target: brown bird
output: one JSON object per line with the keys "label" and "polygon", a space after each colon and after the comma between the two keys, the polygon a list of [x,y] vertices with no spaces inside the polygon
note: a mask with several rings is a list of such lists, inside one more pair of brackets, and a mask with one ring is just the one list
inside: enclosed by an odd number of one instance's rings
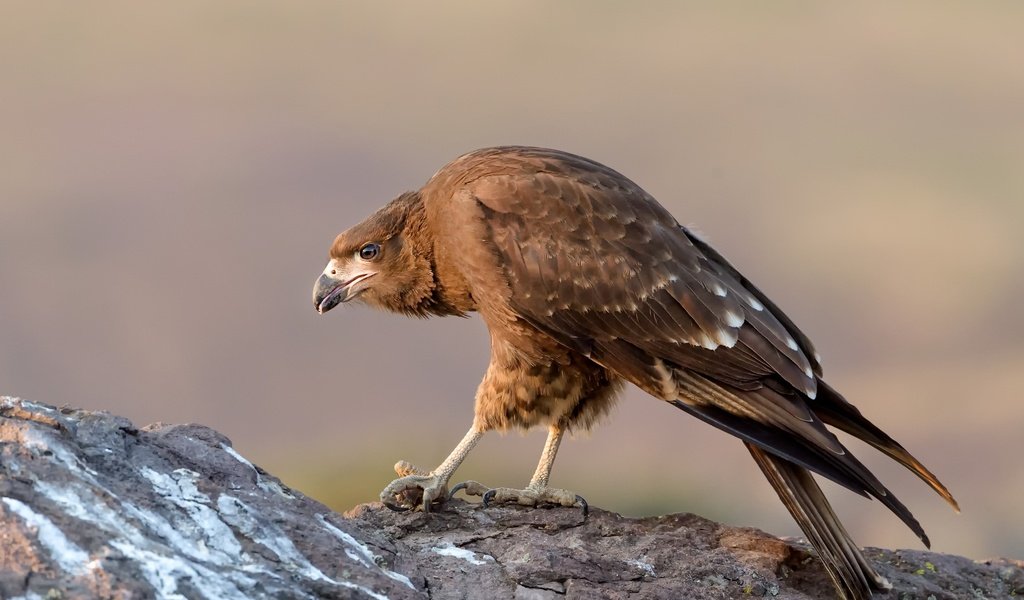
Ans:
{"label": "brown bird", "polygon": [[565,431],[586,430],[610,410],[625,381],[742,440],[821,558],[841,597],[863,599],[888,586],[849,536],[810,472],[817,473],[863,496],[877,498],[929,545],[925,532],[906,507],[842,445],[826,424],[858,437],[911,470],[958,510],[955,499],[930,471],[823,381],[819,357],[810,341],[777,306],[705,241],[683,226],[649,194],[620,173],[591,160],[556,150],[526,147],[498,147],[471,152],[442,167],[419,191],[403,194],[334,240],[328,264],[313,289],[313,304],[321,314],[354,298],[379,308],[421,317],[479,312],[491,335],[491,362],[476,394],[473,424],[464,438],[438,467],[429,473],[403,462],[395,466],[401,476],[381,491],[381,500],[392,507],[444,502],[449,479],[485,431],[547,426],[549,433],[536,471],[526,489],[488,488],[472,481],[456,486],[487,501],[587,506],[583,499],[570,491],[547,487],[553,462]]}

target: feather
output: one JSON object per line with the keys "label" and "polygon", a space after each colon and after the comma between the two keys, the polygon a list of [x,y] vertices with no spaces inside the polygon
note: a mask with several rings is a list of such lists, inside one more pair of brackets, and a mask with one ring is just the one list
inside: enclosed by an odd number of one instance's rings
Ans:
{"label": "feather", "polygon": [[842,525],[820,488],[807,470],[784,459],[773,455],[748,442],[746,446],[776,492],[822,560],[842,600],[870,600],[873,589],[884,590],[891,589],[889,582],[876,572]]}
{"label": "feather", "polygon": [[840,429],[864,441],[894,459],[912,472],[925,482],[955,510],[960,513],[959,505],[953,496],[937,477],[893,439],[863,416],[857,408],[848,402],[836,391],[824,382],[819,382],[819,390],[822,392],[815,405],[815,412],[824,422]]}

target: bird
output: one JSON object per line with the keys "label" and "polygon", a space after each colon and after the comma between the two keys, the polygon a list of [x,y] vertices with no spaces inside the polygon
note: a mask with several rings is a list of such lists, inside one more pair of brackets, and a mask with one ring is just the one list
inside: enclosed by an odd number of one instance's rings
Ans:
{"label": "bird", "polygon": [[[442,167],[417,191],[403,193],[361,222],[338,234],[330,248],[328,262],[313,287],[313,306],[321,314],[350,301],[413,317],[480,315],[490,334],[490,361],[476,394],[471,428],[446,459],[429,472],[403,460],[395,466],[399,476],[380,493],[381,500],[391,508],[431,510],[460,489],[487,502],[588,508],[585,499],[572,491],[548,486],[555,455],[566,432],[587,431],[608,414],[627,383],[741,440],[822,561],[839,598],[861,600],[890,587],[846,531],[812,474],[823,477],[862,496],[876,499],[899,517],[929,548],[929,538],[911,512],[840,441],[828,425],[860,439],[910,470],[959,512],[958,503],[935,475],[823,380],[820,356],[810,340],[775,303],[693,230],[680,224],[657,200],[624,175],[600,163],[568,152],[528,146],[503,146],[470,151]],[[447,490],[451,476],[486,432],[529,429],[546,426],[547,436],[536,471],[525,489],[491,488],[470,480]]]}

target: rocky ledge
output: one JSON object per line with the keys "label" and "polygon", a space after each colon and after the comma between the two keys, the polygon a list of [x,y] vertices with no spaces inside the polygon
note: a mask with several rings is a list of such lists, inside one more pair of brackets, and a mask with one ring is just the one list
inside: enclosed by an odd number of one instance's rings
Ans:
{"label": "rocky ledge", "polygon": [[[124,418],[105,413],[55,407],[0,396],[0,598],[31,600],[57,598],[177,599],[328,598],[388,599],[733,598],[766,597],[785,599],[832,598],[834,593],[822,568],[800,541],[782,540],[754,529],[729,527],[689,514],[634,519],[593,508],[585,520],[579,510],[490,507],[455,500],[441,513],[395,513],[371,503],[341,515],[287,487],[236,452],[227,437],[200,425],[153,425],[140,429]],[[961,557],[917,551],[868,550],[882,574],[894,584],[892,599],[1010,598],[1024,593],[1024,563],[1006,560],[976,561]]]}

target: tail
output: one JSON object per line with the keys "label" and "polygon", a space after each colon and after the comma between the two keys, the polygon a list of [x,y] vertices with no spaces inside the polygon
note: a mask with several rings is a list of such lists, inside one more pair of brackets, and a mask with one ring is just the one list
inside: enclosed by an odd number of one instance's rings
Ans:
{"label": "tail", "polygon": [[959,513],[960,509],[956,500],[938,478],[898,443],[863,416],[857,408],[851,404],[838,392],[819,378],[818,383],[818,397],[810,407],[821,420],[866,442],[902,465],[912,472],[925,482]]}
{"label": "tail", "polygon": [[820,557],[842,600],[870,600],[873,590],[884,590],[891,589],[889,582],[876,572],[843,527],[823,493],[808,470],[789,461],[771,454],[748,442],[744,442],[754,459],[769,481]]}

